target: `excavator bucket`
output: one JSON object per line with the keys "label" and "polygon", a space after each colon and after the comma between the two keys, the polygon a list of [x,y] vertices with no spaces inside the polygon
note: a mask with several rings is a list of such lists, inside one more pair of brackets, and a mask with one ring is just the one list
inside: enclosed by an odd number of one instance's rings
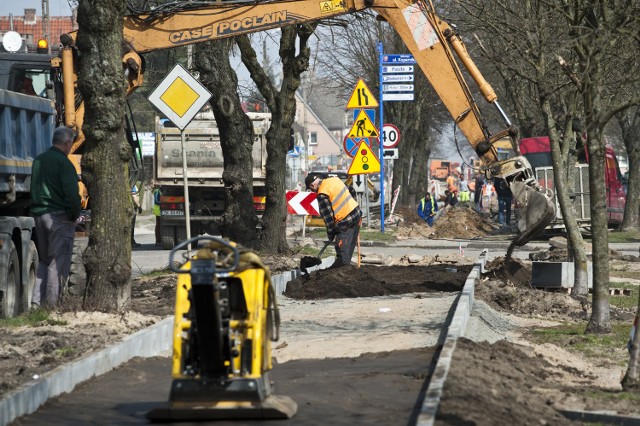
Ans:
{"label": "excavator bucket", "polygon": [[[169,263],[173,271],[178,273],[173,339],[172,383],[168,402],[161,404],[146,414],[147,419],[158,422],[235,419],[290,419],[297,412],[297,404],[290,397],[274,395],[270,372],[272,368],[271,343],[278,340],[280,319],[269,270],[254,252],[238,247],[233,243],[210,236],[198,236],[180,244],[171,251]],[[204,243],[193,258],[178,270],[174,259],[177,253],[189,244],[196,246],[199,242]]]}
{"label": "excavator bucket", "polygon": [[544,229],[553,219],[555,215],[555,208],[550,199],[545,194],[526,184],[520,181],[515,181],[510,183],[510,189],[519,206],[519,211],[518,228],[521,234],[512,242],[516,246],[521,246],[527,243],[536,234]]}

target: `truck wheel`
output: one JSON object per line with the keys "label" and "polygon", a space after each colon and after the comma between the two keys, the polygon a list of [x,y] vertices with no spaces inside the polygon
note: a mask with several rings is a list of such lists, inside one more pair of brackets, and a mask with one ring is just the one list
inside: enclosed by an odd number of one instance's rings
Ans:
{"label": "truck wheel", "polygon": [[8,239],[8,243],[0,254],[0,318],[10,318],[16,316],[19,312],[19,304],[17,299],[19,294],[20,284],[20,266],[17,251],[14,242]]}
{"label": "truck wheel", "polygon": [[175,227],[171,226],[161,226],[161,241],[163,250],[171,250],[176,245],[175,232]]}
{"label": "truck wheel", "polygon": [[165,250],[171,250],[175,245],[175,238],[171,236],[162,236],[162,249]]}
{"label": "truck wheel", "polygon": [[37,270],[39,261],[39,255],[34,241],[30,241],[26,261],[26,272],[25,281],[22,286],[21,308],[21,312],[29,312],[34,287],[35,286]]}

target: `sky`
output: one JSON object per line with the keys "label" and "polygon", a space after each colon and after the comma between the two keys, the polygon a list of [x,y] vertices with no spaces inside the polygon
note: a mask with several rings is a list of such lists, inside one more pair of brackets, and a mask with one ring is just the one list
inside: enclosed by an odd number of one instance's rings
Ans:
{"label": "sky", "polygon": [[[7,16],[12,13],[15,16],[24,16],[24,9],[35,8],[38,16],[42,15],[41,11],[42,7],[42,0],[0,0],[0,16]],[[71,16],[71,9],[67,0],[49,0],[49,12],[51,16]]]}

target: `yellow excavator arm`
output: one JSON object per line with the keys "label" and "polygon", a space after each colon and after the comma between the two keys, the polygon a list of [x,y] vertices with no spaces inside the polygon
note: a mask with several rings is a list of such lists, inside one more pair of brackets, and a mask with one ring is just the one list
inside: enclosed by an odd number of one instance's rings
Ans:
{"label": "yellow excavator arm", "polygon": [[[156,50],[186,45],[336,17],[369,9],[374,11],[397,31],[459,128],[484,164],[487,177],[500,177],[507,181],[520,207],[519,228],[521,232],[514,244],[522,245],[554,218],[554,206],[538,186],[527,159],[520,157],[499,161],[494,143],[505,136],[515,137],[517,132],[512,126],[497,102],[497,97],[470,57],[460,37],[446,21],[437,16],[431,0],[284,0],[249,3],[244,2],[180,3],[178,7],[174,1],[167,10],[160,6],[151,14],[132,15],[124,17],[124,39],[131,49],[122,58],[129,84],[128,94],[143,83],[143,65],[139,54]],[[62,67],[64,72],[66,125],[75,128],[79,136],[76,146],[81,145],[82,104],[74,105],[76,80],[75,67],[68,65],[73,59],[72,51],[75,39],[75,32],[63,38]],[[496,106],[507,125],[505,129],[492,133],[482,116],[458,65],[458,61],[464,66],[487,102]]]}

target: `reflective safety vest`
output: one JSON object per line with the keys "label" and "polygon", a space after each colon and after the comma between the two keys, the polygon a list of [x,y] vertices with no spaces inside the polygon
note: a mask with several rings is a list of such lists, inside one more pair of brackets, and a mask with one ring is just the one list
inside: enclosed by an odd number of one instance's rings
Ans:
{"label": "reflective safety vest", "polygon": [[347,186],[336,176],[323,179],[318,189],[318,194],[325,194],[329,197],[332,209],[333,209],[335,222],[338,222],[343,219],[358,206],[357,202],[351,196]]}

